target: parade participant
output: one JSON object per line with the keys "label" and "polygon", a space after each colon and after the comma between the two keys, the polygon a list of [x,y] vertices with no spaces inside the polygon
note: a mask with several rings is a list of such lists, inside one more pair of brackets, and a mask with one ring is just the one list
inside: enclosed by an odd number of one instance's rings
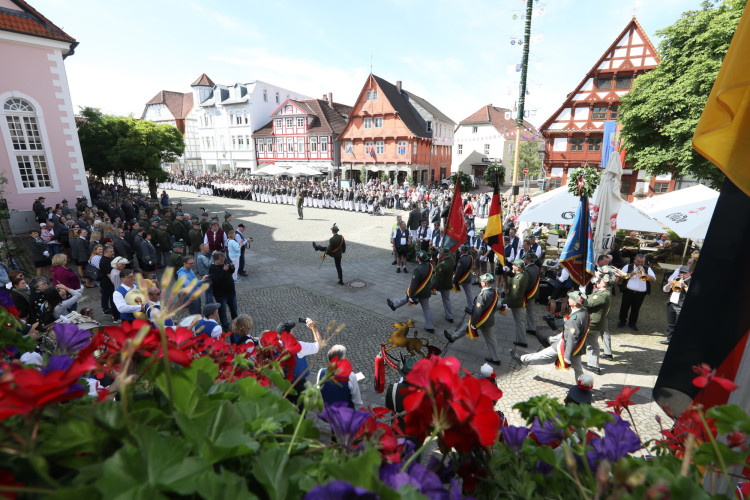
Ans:
{"label": "parade participant", "polygon": [[[145,308],[146,313],[152,326],[155,328],[159,328],[157,319],[161,312],[161,305],[160,301],[161,297],[161,292],[156,286],[152,286],[147,289],[148,302]],[[172,318],[167,318],[164,322],[164,327],[173,327],[175,326]]]}
{"label": "parade participant", "polygon": [[151,273],[156,270],[158,259],[158,254],[156,249],[152,243],[152,235],[149,231],[144,231],[143,234],[144,239],[141,245],[140,258],[140,267],[143,273],[143,277],[147,279],[151,277]]}
{"label": "parade participant", "polygon": [[102,312],[105,314],[112,314],[115,320],[119,320],[119,314],[113,302],[113,296],[115,289],[114,285],[110,277],[112,270],[112,262],[115,256],[113,247],[107,246],[103,248],[101,259],[99,261],[101,302]]}
{"label": "parade participant", "polygon": [[219,318],[219,312],[221,305],[217,303],[208,303],[203,307],[202,316],[193,327],[195,334],[199,336],[203,335],[215,339],[221,338],[222,333],[222,328],[217,321]]}
{"label": "parade participant", "polygon": [[431,292],[431,283],[434,267],[429,261],[429,257],[425,251],[419,250],[416,256],[418,264],[414,271],[409,288],[404,296],[395,300],[387,299],[388,306],[394,311],[408,302],[412,304],[420,303],[424,314],[425,326],[424,330],[430,333],[434,333],[434,328],[432,315],[429,303]]}
{"label": "parade participant", "polygon": [[452,334],[445,330],[444,335],[451,344],[465,334],[474,340],[477,336],[477,330],[481,332],[486,342],[489,356],[484,358],[486,362],[496,365],[501,364],[497,351],[496,340],[493,327],[494,325],[494,313],[497,306],[499,297],[497,292],[492,286],[495,280],[492,274],[486,273],[480,277],[482,289],[477,297],[476,302],[471,309],[471,315],[468,323],[462,326]]}
{"label": "parade participant", "polygon": [[621,306],[619,312],[619,320],[618,327],[623,327],[628,319],[628,311],[630,311],[628,326],[638,332],[637,323],[639,312],[646,295],[650,294],[651,288],[651,283],[656,279],[653,270],[645,264],[645,256],[642,254],[637,254],[633,263],[625,266],[621,269],[628,277],[623,290]]}
{"label": "parade participant", "polygon": [[609,289],[612,279],[608,273],[594,278],[594,283],[595,289],[588,298],[586,307],[590,317],[590,326],[586,341],[587,363],[587,370],[600,374],[599,360],[600,354],[599,338],[603,336],[605,353],[611,355],[611,339],[607,327],[607,323],[611,300],[611,294]]}
{"label": "parade participant", "polygon": [[397,230],[401,227],[402,218],[401,214],[396,217],[396,222],[392,228],[390,237],[390,241],[392,248],[394,259],[391,265],[397,265],[398,261],[398,257],[397,252],[395,246],[395,235]]}
{"label": "parade participant", "polygon": [[[159,253],[160,263],[160,267],[164,267],[170,265],[170,256],[172,252],[172,244],[171,237],[167,230],[170,223],[166,220],[160,220],[158,224],[159,228],[156,232],[156,247]],[[155,243],[153,239],[151,243]]]}
{"label": "parade participant", "polygon": [[210,224],[209,215],[204,209],[200,209],[202,210],[200,227],[201,227],[202,234],[205,236],[205,235],[208,231],[210,227]]}
{"label": "parade participant", "polygon": [[191,222],[192,227],[188,233],[188,241],[190,246],[190,250],[193,254],[196,260],[200,251],[200,247],[203,243],[204,236],[202,232],[200,227],[200,223],[197,217],[193,217],[192,224]]}
{"label": "parade participant", "polygon": [[225,262],[225,254],[219,251],[214,251],[212,255],[213,263],[209,269],[209,274],[212,284],[212,289],[214,297],[221,306],[219,310],[219,315],[222,327],[227,331],[229,330],[229,321],[225,312],[228,306],[232,320],[238,316],[235,283],[233,277],[234,269],[233,265]]}
{"label": "parade participant", "polygon": [[113,295],[113,301],[122,321],[131,321],[135,320],[134,312],[145,312],[146,303],[139,303],[132,305],[126,304],[125,299],[127,292],[135,288],[135,276],[132,270],[127,269],[123,269],[120,273],[121,284],[115,291]]}
{"label": "parade participant", "polygon": [[667,284],[663,287],[663,291],[668,294],[668,298],[666,307],[667,321],[667,338],[659,342],[662,344],[669,344],[673,336],[691,279],[691,274],[690,267],[686,265],[678,268],[679,274],[676,279],[670,279]]}
{"label": "parade participant", "polygon": [[228,235],[230,231],[234,231],[234,227],[231,222],[232,220],[232,214],[228,212],[225,212],[224,217],[224,222],[222,225],[222,229],[224,233]]}
{"label": "parade participant", "polygon": [[431,288],[437,291],[441,298],[444,309],[446,321],[450,323],[454,322],[450,297],[451,290],[453,285],[453,272],[455,268],[455,259],[449,247],[443,246],[437,250],[438,254],[438,262],[432,277]]}
{"label": "parade participant", "polygon": [[298,214],[298,220],[303,220],[303,208],[305,197],[305,191],[303,190],[299,190],[299,191],[296,198],[296,203]]}
{"label": "parade participant", "polygon": [[396,230],[393,236],[394,247],[396,254],[397,269],[396,272],[399,273],[401,272],[408,273],[406,266],[407,254],[409,246],[412,242],[412,238],[411,233],[407,226],[406,222],[401,221],[400,225]]}
{"label": "parade participant", "polygon": [[474,259],[476,280],[471,283],[474,285],[479,285],[479,277],[487,272],[487,265],[489,256],[492,252],[486,241],[484,241],[485,229],[480,229],[479,235],[475,237],[471,243],[472,249],[476,258]]}
{"label": "parade participant", "polygon": [[211,252],[219,251],[220,252],[224,252],[226,247],[227,237],[223,230],[219,228],[218,221],[215,220],[211,222],[209,229],[206,233],[204,239],[204,244],[207,244]]}
{"label": "parade participant", "polygon": [[38,199],[33,202],[32,207],[33,212],[34,212],[37,223],[47,223],[46,209],[44,203],[46,199],[44,196],[39,196]]}
{"label": "parade participant", "polygon": [[526,334],[536,335],[536,318],[535,314],[536,306],[536,298],[538,291],[539,284],[541,276],[541,270],[536,263],[538,259],[535,252],[531,251],[524,256],[525,265],[524,272],[527,276],[527,283],[524,295],[526,303],[525,307],[526,311]]}
{"label": "parade participant", "polygon": [[[330,380],[326,382],[320,387],[321,391],[321,395],[325,404],[329,405],[336,402],[344,402],[349,408],[356,408],[364,405],[361,394],[356,374],[352,369],[347,380]],[[340,344],[336,344],[330,348],[327,354],[329,364],[335,359],[340,361],[346,359],[346,347]],[[316,383],[319,383],[324,377],[326,373],[326,368],[321,368],[318,373]],[[342,384],[346,381],[346,385]]]}
{"label": "parade participant", "polygon": [[473,296],[471,286],[471,281],[470,276],[474,266],[474,258],[469,253],[471,247],[467,244],[462,244],[459,248],[460,255],[458,258],[456,268],[453,277],[454,290],[457,291],[463,289],[465,295],[467,308],[471,309],[473,305]]}
{"label": "parade participant", "polygon": [[170,227],[169,225],[170,232],[173,237],[175,242],[181,242],[186,243],[188,239],[188,232],[185,227],[183,221],[184,213],[178,210],[175,214],[175,220],[171,222]]}
{"label": "parade participant", "polygon": [[430,246],[430,242],[432,235],[432,229],[428,227],[428,222],[425,218],[420,222],[420,226],[416,231],[418,245],[420,250],[428,251]]}
{"label": "parade participant", "polygon": [[513,275],[509,281],[509,288],[502,302],[510,308],[513,315],[515,327],[515,338],[514,345],[523,347],[527,347],[525,333],[527,316],[525,309],[526,303],[525,296],[525,292],[527,288],[529,276],[524,272],[525,264],[522,259],[518,259],[512,262]]}
{"label": "parade participant", "polygon": [[343,276],[341,264],[341,259],[346,250],[346,245],[343,236],[339,235],[339,229],[335,223],[331,228],[333,235],[329,240],[327,248],[314,242],[313,243],[313,248],[317,251],[325,251],[325,255],[331,256],[334,260],[337,272],[339,285],[344,285],[343,280]]}
{"label": "parade participant", "polygon": [[181,268],[183,264],[183,260],[184,244],[180,242],[175,242],[173,245],[173,251],[169,257],[169,266],[177,270]]}
{"label": "parade participant", "polygon": [[404,400],[408,391],[406,391],[410,386],[406,379],[407,375],[413,368],[417,361],[412,357],[408,357],[399,361],[398,371],[401,376],[400,380],[387,387],[384,392],[385,400],[385,406],[397,415],[403,415],[396,417],[396,421],[401,429],[404,429],[404,419],[403,414],[405,413]]}
{"label": "parade participant", "polygon": [[568,299],[571,312],[565,321],[563,331],[550,338],[551,345],[543,350],[530,354],[519,355],[513,347],[510,351],[511,357],[522,364],[546,364],[552,361],[560,368],[566,369],[572,366],[575,374],[575,380],[579,380],[583,372],[581,357],[589,326],[589,315],[585,308],[587,304],[586,294],[579,291],[568,292]]}
{"label": "parade participant", "polygon": [[117,257],[121,257],[129,261],[132,261],[133,255],[133,251],[131,246],[125,238],[125,231],[122,229],[116,229],[116,237],[113,243],[114,250]]}
{"label": "parade participant", "polygon": [[245,271],[245,252],[250,242],[254,239],[250,237],[245,238],[245,224],[239,224],[235,233],[235,240],[239,243],[240,247],[240,254],[238,270],[238,276],[247,276],[247,273]]}

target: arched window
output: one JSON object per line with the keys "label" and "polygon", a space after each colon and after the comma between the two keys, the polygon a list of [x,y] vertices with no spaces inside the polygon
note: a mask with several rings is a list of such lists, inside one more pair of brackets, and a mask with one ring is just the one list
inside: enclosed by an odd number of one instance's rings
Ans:
{"label": "arched window", "polygon": [[9,152],[14,161],[12,167],[16,169],[17,177],[20,183],[19,189],[28,189],[51,188],[53,184],[48,164],[39,124],[34,107],[25,99],[14,97],[3,102],[3,112],[12,149]]}

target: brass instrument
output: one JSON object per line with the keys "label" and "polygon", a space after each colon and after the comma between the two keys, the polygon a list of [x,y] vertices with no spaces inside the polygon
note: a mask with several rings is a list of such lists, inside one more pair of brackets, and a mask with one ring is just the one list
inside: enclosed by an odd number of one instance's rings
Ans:
{"label": "brass instrument", "polygon": [[[128,305],[140,305],[148,303],[148,298],[143,290],[139,288],[133,288],[126,293],[125,298],[125,303]],[[134,316],[138,319],[148,320],[148,315],[144,312],[135,312]]]}
{"label": "brass instrument", "polygon": [[648,273],[646,272],[644,267],[640,266],[637,269],[637,274],[638,278],[642,281],[648,281]]}
{"label": "brass instrument", "polygon": [[631,273],[626,273],[614,266],[609,266],[614,275],[616,276],[627,280],[631,277]]}
{"label": "brass instrument", "polygon": [[672,292],[681,293],[687,288],[688,283],[683,278],[679,278],[673,282],[672,288]]}

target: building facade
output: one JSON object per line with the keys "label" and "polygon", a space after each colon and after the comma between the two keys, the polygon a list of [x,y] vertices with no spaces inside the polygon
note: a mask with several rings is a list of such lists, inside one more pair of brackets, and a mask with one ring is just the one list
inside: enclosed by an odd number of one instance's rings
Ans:
{"label": "building facade", "polygon": [[252,138],[255,143],[255,148],[258,164],[274,164],[281,167],[304,166],[316,170],[321,174],[339,175],[341,150],[338,136],[344,129],[352,107],[334,102],[330,92],[324,99],[297,100],[287,99],[270,114],[270,121],[252,134]]}
{"label": "building facade", "polygon": [[269,122],[271,114],[288,98],[297,101],[311,98],[299,93],[260,81],[230,85],[215,84],[207,75],[203,74],[191,85],[193,89],[194,115],[197,122],[197,137],[199,146],[202,172],[211,173],[234,173],[241,169],[255,170],[258,164],[256,158],[255,143],[252,139],[253,132]]}
{"label": "building facade", "polygon": [[165,124],[175,126],[181,133],[185,142],[185,151],[179,161],[164,167],[175,173],[182,171],[196,173],[200,173],[202,167],[198,135],[198,121],[196,115],[193,111],[193,93],[184,93],[162,90],[146,104],[141,119],[151,121],[158,124]]}
{"label": "building facade", "polygon": [[455,123],[428,101],[403,89],[400,80],[393,84],[377,76],[370,74],[354,105],[348,122],[340,137],[343,179],[357,179],[363,167],[368,179],[386,176],[392,181],[402,182],[410,175],[414,183],[429,184],[450,176],[451,156]]}
{"label": "building facade", "polygon": [[[660,61],[659,54],[634,16],[623,30],[557,110],[540,128],[545,140],[545,158],[544,165],[551,189],[565,185],[570,171],[587,164],[601,168],[602,145],[604,140],[614,140],[603,136],[606,121],[616,122],[619,116],[620,98],[629,92],[636,77],[655,68]],[[651,192],[661,193],[674,189],[674,181],[671,175],[649,178],[645,171],[635,171],[627,162],[623,167],[622,196],[631,200],[636,196],[644,196]]]}
{"label": "building facade", "polygon": [[[460,171],[483,180],[486,168],[491,164],[499,162],[506,168],[506,181],[510,179],[507,173],[511,171],[514,163],[515,151],[516,126],[513,112],[508,109],[497,107],[490,104],[484,106],[468,117],[460,122],[455,131],[452,164],[452,172]],[[529,122],[524,121],[520,140],[542,142],[538,132]]]}
{"label": "building facade", "polygon": [[23,0],[0,0],[0,110],[0,139],[6,154],[0,154],[0,172],[8,181],[2,194],[11,210],[30,211],[34,200],[43,195],[47,198],[46,205],[53,206],[64,198],[74,204],[77,197],[90,197],[66,74],[64,59],[73,54],[77,42]]}

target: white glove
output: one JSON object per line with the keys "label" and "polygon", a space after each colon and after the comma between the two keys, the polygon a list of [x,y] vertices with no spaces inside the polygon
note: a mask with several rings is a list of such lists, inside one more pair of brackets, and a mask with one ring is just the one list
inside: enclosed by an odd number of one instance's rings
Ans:
{"label": "white glove", "polygon": [[509,272],[510,268],[509,270],[508,266],[504,266],[503,269],[504,272]]}
{"label": "white glove", "polygon": [[49,253],[48,251],[44,251],[43,254],[45,257],[49,257]]}

